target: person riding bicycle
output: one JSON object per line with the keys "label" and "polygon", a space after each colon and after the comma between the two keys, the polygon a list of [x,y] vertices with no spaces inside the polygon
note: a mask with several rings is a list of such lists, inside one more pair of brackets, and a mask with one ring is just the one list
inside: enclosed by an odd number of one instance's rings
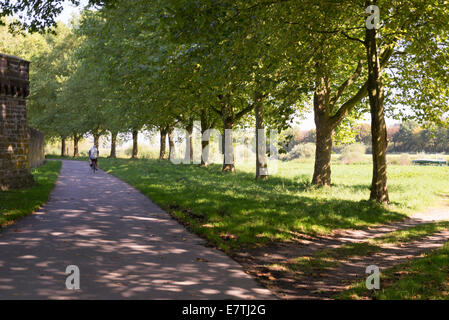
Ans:
{"label": "person riding bicycle", "polygon": [[90,166],[92,167],[94,164],[97,169],[98,167],[98,154],[99,154],[98,150],[94,144],[91,149],[88,152],[89,157],[90,161]]}

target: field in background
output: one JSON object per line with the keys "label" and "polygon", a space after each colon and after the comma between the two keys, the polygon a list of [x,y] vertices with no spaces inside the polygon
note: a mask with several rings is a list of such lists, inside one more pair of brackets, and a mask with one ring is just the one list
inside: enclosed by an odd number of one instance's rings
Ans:
{"label": "field in background", "polygon": [[[159,147],[153,147],[143,144],[139,144],[139,158],[152,158],[156,159],[159,155]],[[52,143],[47,143],[45,147],[45,154],[57,155],[61,154],[61,142],[54,142]],[[88,139],[83,139],[79,144],[79,156],[87,156],[88,150],[92,147],[93,143]],[[117,157],[122,158],[128,158],[131,156],[132,146],[126,145],[124,146],[117,146]],[[99,150],[100,156],[105,157],[109,156],[110,152],[110,147],[105,139],[101,137],[99,145]],[[66,149],[68,156],[73,156],[73,142],[69,140],[66,144]]]}
{"label": "field in background", "polygon": [[[423,152],[421,153],[391,153],[387,155],[388,164],[410,165],[412,160],[421,159],[443,159],[449,162],[449,155],[445,154],[427,154]],[[159,145],[138,144],[139,153],[137,157],[145,159],[158,159],[159,155]],[[45,147],[45,154],[60,155],[60,150],[61,146],[60,142],[56,142],[52,143],[47,143]],[[131,145],[117,146],[117,158],[130,158],[132,147]],[[87,152],[92,147],[92,142],[88,139],[83,139],[79,145],[80,156],[87,156]],[[352,161],[351,164],[356,164],[371,163],[372,158],[372,154],[362,154]],[[107,157],[110,153],[110,148],[107,144],[107,140],[103,138],[104,139],[100,139],[100,145],[99,149],[101,157]],[[332,153],[332,159],[333,163],[343,163],[342,154]],[[313,155],[309,157],[302,157],[294,160],[294,161],[305,162],[314,162]],[[73,156],[73,143],[69,140],[66,146],[69,156]],[[184,148],[184,144],[176,144],[176,148]],[[213,151],[216,152],[217,146],[213,145]],[[254,160],[254,155],[249,159]],[[282,154],[278,158],[283,159]]]}
{"label": "field in background", "polygon": [[[168,161],[156,160],[159,154],[158,148],[139,145],[139,160],[128,160],[131,154],[131,146],[117,151],[119,159],[105,159],[110,154],[108,149],[100,148],[99,167],[136,187],[158,204],[212,243],[226,250],[244,245],[263,243],[276,240],[289,241],[301,233],[329,233],[338,228],[361,228],[402,219],[412,212],[439,205],[441,198],[449,195],[449,167],[412,166],[411,161],[415,159],[443,158],[449,160],[448,155],[404,154],[388,154],[388,181],[391,205],[387,207],[379,206],[367,201],[372,177],[371,155],[358,152],[357,148],[341,154],[332,154],[332,188],[317,189],[310,185],[314,164],[313,153],[308,152],[309,156],[287,161],[277,160],[278,170],[267,182],[255,182],[255,156],[250,154],[245,162],[241,159],[235,162],[237,171],[235,175],[222,173],[219,160],[208,168],[200,168],[196,165],[175,165]],[[81,147],[80,155],[86,155],[92,143],[84,141]],[[59,149],[54,145],[52,150],[59,155]],[[273,169],[273,162],[268,167]]]}

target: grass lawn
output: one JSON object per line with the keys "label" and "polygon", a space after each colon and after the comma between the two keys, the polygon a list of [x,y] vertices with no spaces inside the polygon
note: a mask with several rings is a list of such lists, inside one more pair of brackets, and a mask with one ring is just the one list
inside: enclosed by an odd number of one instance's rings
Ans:
{"label": "grass lawn", "polygon": [[373,243],[401,243],[410,242],[416,240],[421,239],[430,235],[449,228],[449,221],[438,221],[440,222],[426,223],[422,224],[412,227],[399,230],[389,233],[384,236],[373,239],[372,240]]}
{"label": "grass lawn", "polygon": [[238,165],[236,174],[222,173],[218,164],[203,169],[196,165],[175,165],[168,161],[145,159],[112,159],[100,158],[99,167],[129,183],[151,198],[156,203],[187,225],[195,232],[207,238],[210,243],[227,251],[234,250],[246,245],[263,244],[272,241],[287,241],[293,239],[298,233],[319,234],[326,234],[337,228],[364,228],[371,225],[380,224],[402,219],[409,213],[435,204],[440,201],[442,196],[449,194],[449,167],[389,166],[389,187],[392,204],[387,207],[374,204],[368,201],[371,176],[371,166],[366,164],[352,165],[334,164],[332,168],[333,188],[316,189],[310,185],[313,163],[307,162],[280,162],[278,173],[267,181],[260,182],[254,181],[254,165]]}
{"label": "grass lawn", "polygon": [[268,269],[281,270],[287,270],[293,273],[297,276],[325,273],[326,271],[339,265],[341,261],[346,261],[350,258],[355,257],[362,257],[374,254],[382,250],[382,244],[399,244],[406,243],[421,239],[443,230],[449,229],[449,221],[439,221],[441,222],[427,223],[391,232],[381,237],[371,239],[366,242],[358,243],[349,243],[336,248],[327,248],[315,251],[313,255],[300,257],[291,260],[283,264],[278,264],[267,265]]}
{"label": "grass lawn", "polygon": [[328,248],[316,251],[312,256],[301,257],[294,259],[287,264],[283,265],[279,264],[269,265],[269,269],[275,269],[277,268],[287,270],[296,274],[297,277],[304,275],[309,276],[311,275],[324,273],[330,269],[336,267],[340,264],[339,260],[345,260],[348,258],[356,256],[364,256],[371,255],[381,250],[381,247],[367,243],[349,243],[337,248]]}
{"label": "grass lawn", "polygon": [[421,258],[412,260],[388,269],[381,273],[380,286],[380,290],[367,290],[364,281],[358,282],[352,286],[352,288],[336,296],[337,299],[393,299],[397,300],[401,299],[418,299],[416,300],[428,299],[449,300],[449,242],[447,242],[443,248],[429,252]]}
{"label": "grass lawn", "polygon": [[4,191],[0,191],[0,226],[4,226],[11,223],[15,220],[27,215],[40,208],[48,199],[49,195],[55,184],[61,167],[61,161],[48,161],[39,168],[31,170],[35,180],[35,185],[30,188],[20,190]]}

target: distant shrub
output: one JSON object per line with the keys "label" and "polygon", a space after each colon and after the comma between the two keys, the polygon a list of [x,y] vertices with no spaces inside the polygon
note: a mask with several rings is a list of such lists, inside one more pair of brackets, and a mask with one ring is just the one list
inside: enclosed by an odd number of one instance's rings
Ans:
{"label": "distant shrub", "polygon": [[397,158],[389,159],[387,157],[387,164],[395,165],[399,165],[399,160]]}
{"label": "distant shrub", "polygon": [[409,165],[411,164],[411,160],[408,154],[403,154],[399,157],[398,161],[400,165]]}
{"label": "distant shrub", "polygon": [[342,151],[342,153],[349,152],[351,152],[365,154],[366,150],[366,146],[364,144],[358,143],[353,143],[355,144],[350,144],[344,147]]}
{"label": "distant shrub", "polygon": [[397,165],[405,165],[403,166],[409,165],[411,164],[411,160],[408,154],[403,154],[400,156],[392,156],[392,158],[388,159],[387,162],[388,164]]}
{"label": "distant shrub", "polygon": [[138,154],[139,158],[148,159],[157,159],[159,156],[159,152],[158,150],[146,149],[138,152],[140,153]]}
{"label": "distant shrub", "polygon": [[342,153],[340,159],[344,164],[351,164],[361,162],[363,162],[366,149],[366,146],[362,144],[357,143],[355,144],[347,145],[342,149]]}
{"label": "distant shrub", "polygon": [[131,156],[132,154],[133,147],[132,145],[128,147],[123,151],[126,156]]}
{"label": "distant shrub", "polygon": [[[145,145],[138,145],[138,158],[151,159],[153,159],[158,157],[158,150],[149,147]],[[133,147],[131,144],[130,146],[123,150],[123,152],[126,156],[130,157],[132,154]]]}
{"label": "distant shrub", "polygon": [[51,145],[49,145],[49,144],[45,146],[45,154],[57,155],[60,154],[61,151],[59,146]]}
{"label": "distant shrub", "polygon": [[282,157],[282,160],[287,160],[287,161],[300,158],[312,158],[315,154],[315,144],[311,143],[304,143],[306,144],[301,144],[295,145],[292,149],[292,150]]}

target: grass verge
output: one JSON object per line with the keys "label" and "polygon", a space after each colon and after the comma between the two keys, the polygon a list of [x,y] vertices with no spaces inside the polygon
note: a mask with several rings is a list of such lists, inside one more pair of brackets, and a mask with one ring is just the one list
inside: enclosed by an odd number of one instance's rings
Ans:
{"label": "grass verge", "polygon": [[49,195],[55,184],[61,168],[61,161],[47,161],[45,164],[38,168],[31,170],[36,184],[30,188],[18,190],[0,191],[0,227],[10,224],[14,221],[29,214],[38,209],[48,200]]}
{"label": "grass verge", "polygon": [[386,270],[381,273],[381,289],[377,290],[370,290],[366,289],[365,282],[361,281],[356,283],[348,290],[334,297],[337,299],[368,299],[391,300],[449,300],[449,241],[441,248],[428,253],[419,258],[397,265]]}
{"label": "grass verge", "polygon": [[313,255],[300,257],[291,260],[286,263],[280,264],[269,265],[267,269],[277,270],[282,268],[284,271],[288,271],[296,275],[294,277],[309,276],[322,276],[330,270],[339,266],[342,260],[357,256],[369,256],[383,249],[379,246],[368,243],[349,243],[337,248],[328,248],[316,251]]}
{"label": "grass verge", "polygon": [[306,275],[314,275],[318,276],[340,265],[342,261],[355,257],[362,257],[371,255],[382,250],[382,244],[400,244],[422,239],[430,235],[449,228],[449,221],[442,221],[433,223],[427,223],[388,233],[381,237],[370,239],[366,242],[360,243],[353,243],[345,244],[340,247],[317,250],[312,256],[305,256],[292,259],[286,263],[269,265],[267,267],[274,270],[282,269],[293,273],[297,276]]}
{"label": "grass verge", "polygon": [[438,222],[430,223],[426,223],[392,232],[385,235],[371,240],[372,243],[404,243],[413,241],[421,239],[443,230],[449,229],[449,221],[440,221]]}

